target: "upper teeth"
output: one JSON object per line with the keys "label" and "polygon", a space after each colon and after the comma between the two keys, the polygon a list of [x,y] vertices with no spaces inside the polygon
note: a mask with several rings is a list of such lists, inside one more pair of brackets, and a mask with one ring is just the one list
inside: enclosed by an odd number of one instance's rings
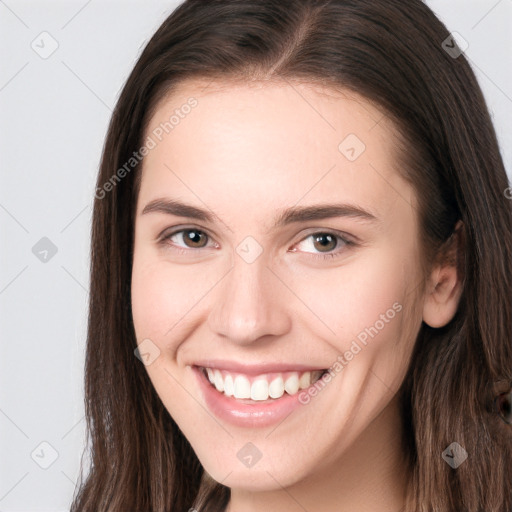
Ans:
{"label": "upper teeth", "polygon": [[260,375],[252,378],[242,374],[233,374],[224,370],[205,368],[209,380],[219,392],[223,392],[226,396],[233,396],[239,399],[251,399],[257,401],[261,401],[266,400],[270,397],[274,399],[280,398],[286,392],[290,395],[296,394],[299,389],[304,389],[308,387],[319,379],[323,372],[322,370],[301,372],[291,372],[268,374]]}

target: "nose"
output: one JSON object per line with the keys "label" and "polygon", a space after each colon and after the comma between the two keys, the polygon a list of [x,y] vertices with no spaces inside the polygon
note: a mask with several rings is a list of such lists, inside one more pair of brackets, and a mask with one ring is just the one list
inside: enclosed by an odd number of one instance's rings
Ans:
{"label": "nose", "polygon": [[291,328],[291,319],[285,304],[287,290],[275,275],[266,265],[266,262],[262,256],[252,263],[248,263],[236,255],[232,268],[219,285],[217,294],[213,297],[214,304],[208,318],[209,326],[212,332],[219,336],[226,338],[239,345],[248,345],[266,336],[282,336]]}

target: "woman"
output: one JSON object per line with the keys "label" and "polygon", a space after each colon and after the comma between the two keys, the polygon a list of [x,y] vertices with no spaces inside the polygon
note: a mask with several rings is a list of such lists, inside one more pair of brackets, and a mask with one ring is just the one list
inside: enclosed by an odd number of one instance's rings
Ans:
{"label": "woman", "polygon": [[225,0],[217,2],[186,1],[170,15],[146,46],[120,95],[108,132],[97,186],[92,235],[91,295],[86,367],[86,409],[91,447],[91,471],[71,506],[73,511],[188,511],[333,510],[511,512],[512,440],[510,409],[512,374],[511,264],[512,220],[507,179],[491,120],[475,76],[450,33],[420,0],[343,0],[245,1]]}

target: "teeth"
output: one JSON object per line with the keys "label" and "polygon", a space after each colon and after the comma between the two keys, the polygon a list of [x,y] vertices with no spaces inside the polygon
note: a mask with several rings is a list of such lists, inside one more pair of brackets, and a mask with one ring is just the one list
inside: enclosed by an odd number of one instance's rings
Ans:
{"label": "teeth", "polygon": [[292,395],[296,393],[298,393],[297,392],[299,388],[299,381],[298,374],[295,373],[287,378],[284,384],[285,390],[288,394]]}
{"label": "teeth", "polygon": [[235,398],[243,399],[250,398],[251,394],[251,386],[248,379],[242,375],[238,375],[234,381],[234,394]]}
{"label": "teeth", "polygon": [[214,382],[216,389],[220,392],[224,391],[224,383],[221,372],[219,370],[215,370],[214,373]]}
{"label": "teeth", "polygon": [[311,384],[311,372],[306,372],[304,373],[303,373],[299,380],[299,387],[300,389],[304,389],[308,388]]}
{"label": "teeth", "polygon": [[269,385],[267,379],[259,379],[254,381],[251,387],[251,399],[257,401],[267,400],[269,395],[268,393],[269,389]]}
{"label": "teeth", "polygon": [[233,396],[238,399],[250,399],[254,401],[264,401],[270,398],[275,399],[281,398],[285,392],[290,395],[294,395],[301,389],[306,389],[320,378],[323,372],[321,371],[307,371],[300,374],[297,372],[286,372],[280,375],[263,375],[253,378],[252,382],[247,376],[239,374],[235,376],[225,371],[221,371],[217,369],[206,368],[206,374],[211,384],[220,392],[230,397]]}
{"label": "teeth", "polygon": [[278,377],[273,380],[272,381],[269,386],[269,396],[274,399],[279,398],[284,394],[284,389],[285,391],[283,379],[282,377]]}
{"label": "teeth", "polygon": [[233,379],[231,375],[227,375],[225,379],[224,380],[224,394],[228,396],[233,396],[234,394],[234,384]]}

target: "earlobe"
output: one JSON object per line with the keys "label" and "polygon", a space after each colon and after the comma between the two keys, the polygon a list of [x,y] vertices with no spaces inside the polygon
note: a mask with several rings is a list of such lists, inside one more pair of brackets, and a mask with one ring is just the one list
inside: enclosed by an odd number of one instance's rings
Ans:
{"label": "earlobe", "polygon": [[462,293],[463,287],[463,277],[460,273],[460,265],[458,264],[463,248],[462,221],[458,221],[453,234],[440,264],[436,265],[430,275],[425,293],[423,311],[423,321],[431,327],[436,328],[442,327],[448,324],[456,314]]}

